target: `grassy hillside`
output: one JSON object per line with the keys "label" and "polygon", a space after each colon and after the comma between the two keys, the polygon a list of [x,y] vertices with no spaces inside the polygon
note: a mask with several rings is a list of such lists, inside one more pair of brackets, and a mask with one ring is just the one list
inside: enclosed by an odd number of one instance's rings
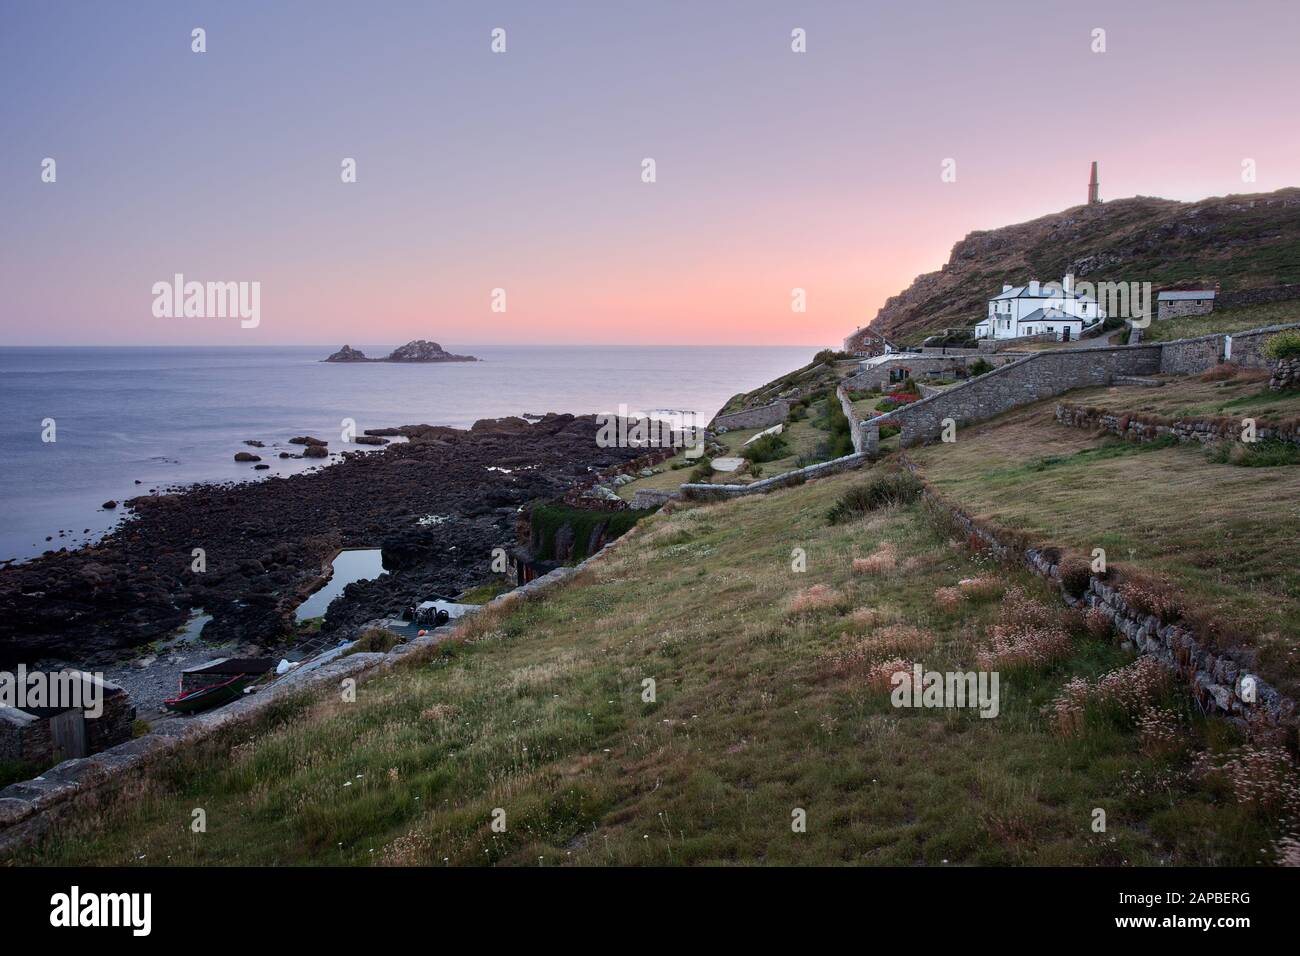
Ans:
{"label": "grassy hillside", "polygon": [[968,326],[985,317],[988,299],[1006,283],[1021,284],[1034,277],[1046,282],[1073,271],[1080,281],[1151,282],[1155,286],[1219,281],[1224,291],[1300,282],[1300,189],[1290,188],[1267,194],[1217,197],[1190,204],[1141,196],[1110,201],[1097,206],[1080,206],[1024,223],[988,231],[973,232],[956,244],[944,269],[918,276],[907,290],[887,301],[870,326],[895,342],[912,343],[944,328]]}
{"label": "grassy hillside", "polygon": [[[253,728],[240,728],[154,766],[93,813],[54,832],[24,860],[44,864],[728,864],[743,863],[1010,864],[1256,864],[1274,859],[1280,787],[1249,787],[1284,777],[1276,756],[1243,749],[1226,726],[1193,714],[1184,696],[1147,673],[1023,571],[971,554],[917,503],[868,511],[831,525],[826,515],[848,490],[868,485],[871,473],[850,473],[764,496],[651,517],[574,580],[539,600],[477,618],[459,638],[360,686],[354,704],[330,695],[303,698]],[[942,670],[980,666],[1001,672],[1000,713],[988,720],[969,710],[894,708],[887,675],[912,660]],[[207,812],[207,833],[190,832],[195,807]],[[491,829],[495,809],[505,811],[505,832]],[[806,554],[806,571],[793,570],[794,548]],[[1106,812],[1106,832],[1092,829],[1098,807]],[[806,812],[806,833],[791,828],[799,810]],[[1138,687],[1121,701],[1106,688]],[[655,700],[644,699],[647,678],[655,681]]]}
{"label": "grassy hillside", "polygon": [[[1172,581],[1188,613],[1212,625],[1224,642],[1256,650],[1260,672],[1293,694],[1300,692],[1300,508],[1300,464],[1247,468],[1223,461],[1197,445],[1136,445],[1056,423],[1054,398],[961,430],[955,443],[931,445],[911,453],[928,480],[975,515],[1085,556],[1104,547],[1109,561]],[[1071,402],[1134,415],[1255,417],[1262,424],[1300,415],[1300,396],[1271,394],[1255,376],[1237,381],[1178,380],[1157,389],[1122,387],[1078,390],[1063,397]]]}

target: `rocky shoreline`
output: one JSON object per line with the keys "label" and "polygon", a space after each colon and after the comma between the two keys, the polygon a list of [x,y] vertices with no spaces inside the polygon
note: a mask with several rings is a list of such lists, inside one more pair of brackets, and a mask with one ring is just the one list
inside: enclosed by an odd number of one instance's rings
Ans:
{"label": "rocky shoreline", "polygon": [[199,607],[212,616],[202,635],[204,644],[273,647],[294,633],[294,608],[325,581],[330,557],[342,548],[381,548],[388,575],[349,586],[328,610],[322,630],[329,634],[386,614],[432,593],[453,594],[489,578],[492,547],[514,545],[520,512],[528,502],[561,496],[578,480],[636,457],[636,449],[599,448],[595,417],[548,414],[532,424],[521,418],[479,421],[469,430],[423,425],[369,431],[408,438],[375,451],[344,453],[336,464],[317,470],[250,483],[203,484],[126,501],[130,516],[101,542],[75,550],[56,552],[0,570],[0,668],[17,664],[104,666],[171,639]]}

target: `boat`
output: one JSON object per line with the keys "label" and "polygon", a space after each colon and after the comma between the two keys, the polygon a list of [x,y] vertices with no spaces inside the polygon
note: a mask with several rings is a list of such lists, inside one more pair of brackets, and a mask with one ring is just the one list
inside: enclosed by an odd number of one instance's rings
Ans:
{"label": "boat", "polygon": [[223,682],[195,689],[163,702],[168,709],[178,713],[196,713],[234,700],[241,696],[245,688],[255,680],[258,675],[252,674],[238,674]]}

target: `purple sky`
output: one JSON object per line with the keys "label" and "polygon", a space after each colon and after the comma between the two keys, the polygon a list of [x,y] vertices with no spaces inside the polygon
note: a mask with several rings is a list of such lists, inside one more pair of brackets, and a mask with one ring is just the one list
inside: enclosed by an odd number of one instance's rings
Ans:
{"label": "purple sky", "polygon": [[[920,272],[936,269],[966,232],[1021,221],[1082,202],[1090,160],[1100,161],[1103,198],[1142,194],[1187,199],[1300,184],[1300,125],[1296,121],[1300,4],[1290,0],[1054,3],[673,2],[387,3],[50,3],[0,5],[0,289],[5,290],[0,344],[335,344],[432,338],[445,343],[835,344]],[[235,318],[155,318],[151,286],[180,271],[189,279],[261,282],[261,324],[245,330]],[[207,53],[191,53],[190,30],[207,29]],[[357,159],[358,183],[339,181],[344,157]],[[507,53],[490,52],[492,28],[507,29]],[[790,31],[806,29],[808,53],[791,53]],[[57,160],[57,183],[40,182],[43,158]],[[791,312],[791,289],[806,288],[807,312]],[[940,182],[941,161],[956,159],[957,182]],[[507,312],[490,311],[492,289],[506,289]],[[642,158],[656,160],[657,182],[641,182]],[[1106,53],[1091,52],[1093,28],[1106,30]],[[1244,158],[1256,160],[1257,182],[1241,182]]]}

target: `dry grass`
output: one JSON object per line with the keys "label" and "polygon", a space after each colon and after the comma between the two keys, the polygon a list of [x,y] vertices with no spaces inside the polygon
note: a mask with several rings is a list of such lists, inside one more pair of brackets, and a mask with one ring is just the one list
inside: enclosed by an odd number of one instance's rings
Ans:
{"label": "dry grass", "polygon": [[[33,864],[648,865],[823,864],[1243,864],[1259,862],[1258,850],[1286,837],[1271,820],[1195,785],[1161,793],[1158,801],[1123,788],[1122,780],[1161,771],[1132,727],[1100,723],[1074,738],[1049,734],[1038,710],[1071,675],[1090,680],[1127,660],[1112,643],[1079,639],[1070,656],[1042,669],[1003,674],[1001,711],[993,721],[968,712],[892,708],[889,693],[867,692],[916,660],[932,670],[965,670],[1001,619],[1002,604],[968,598],[951,612],[934,606],[933,591],[954,581],[991,576],[1039,601],[1050,592],[1021,568],[994,567],[951,547],[918,506],[895,510],[881,523],[827,527],[825,513],[853,478],[831,478],[752,501],[686,508],[658,517],[563,587],[477,617],[459,639],[420,653],[360,684],[354,704],[332,691],[284,703],[257,725],[240,727],[160,760],[91,815],[65,821],[19,861]],[[854,575],[848,556],[886,543],[916,566],[909,574]],[[1090,840],[1084,823],[1099,799],[1112,811],[1107,842]],[[208,809],[208,832],[198,837],[187,826],[193,806]],[[809,832],[791,835],[790,808],[808,808]],[[796,545],[809,553],[807,573],[792,572],[789,554]],[[816,587],[815,611],[786,617]],[[489,826],[496,807],[508,814],[504,833]],[[846,657],[842,673],[827,672],[836,653]],[[655,700],[643,697],[647,677],[656,681]]]}
{"label": "dry grass", "polygon": [[[935,489],[981,520],[1017,532],[1033,543],[1058,546],[1084,556],[1103,548],[1110,568],[1164,584],[1164,593],[1139,594],[1137,599],[1159,616],[1177,613],[1214,633],[1221,643],[1242,645],[1259,653],[1259,670],[1265,678],[1293,696],[1300,693],[1300,473],[1297,467],[1243,468],[1213,463],[1200,448],[1185,446],[1160,448],[1116,447],[1108,441],[1053,421],[1054,400],[1022,408],[986,423],[965,428],[958,441],[909,451]],[[1133,405],[1145,407],[1193,400],[1214,385],[1185,381],[1159,389],[1142,388],[1087,390],[1126,396]],[[1065,397],[1083,403],[1086,392]]]}

